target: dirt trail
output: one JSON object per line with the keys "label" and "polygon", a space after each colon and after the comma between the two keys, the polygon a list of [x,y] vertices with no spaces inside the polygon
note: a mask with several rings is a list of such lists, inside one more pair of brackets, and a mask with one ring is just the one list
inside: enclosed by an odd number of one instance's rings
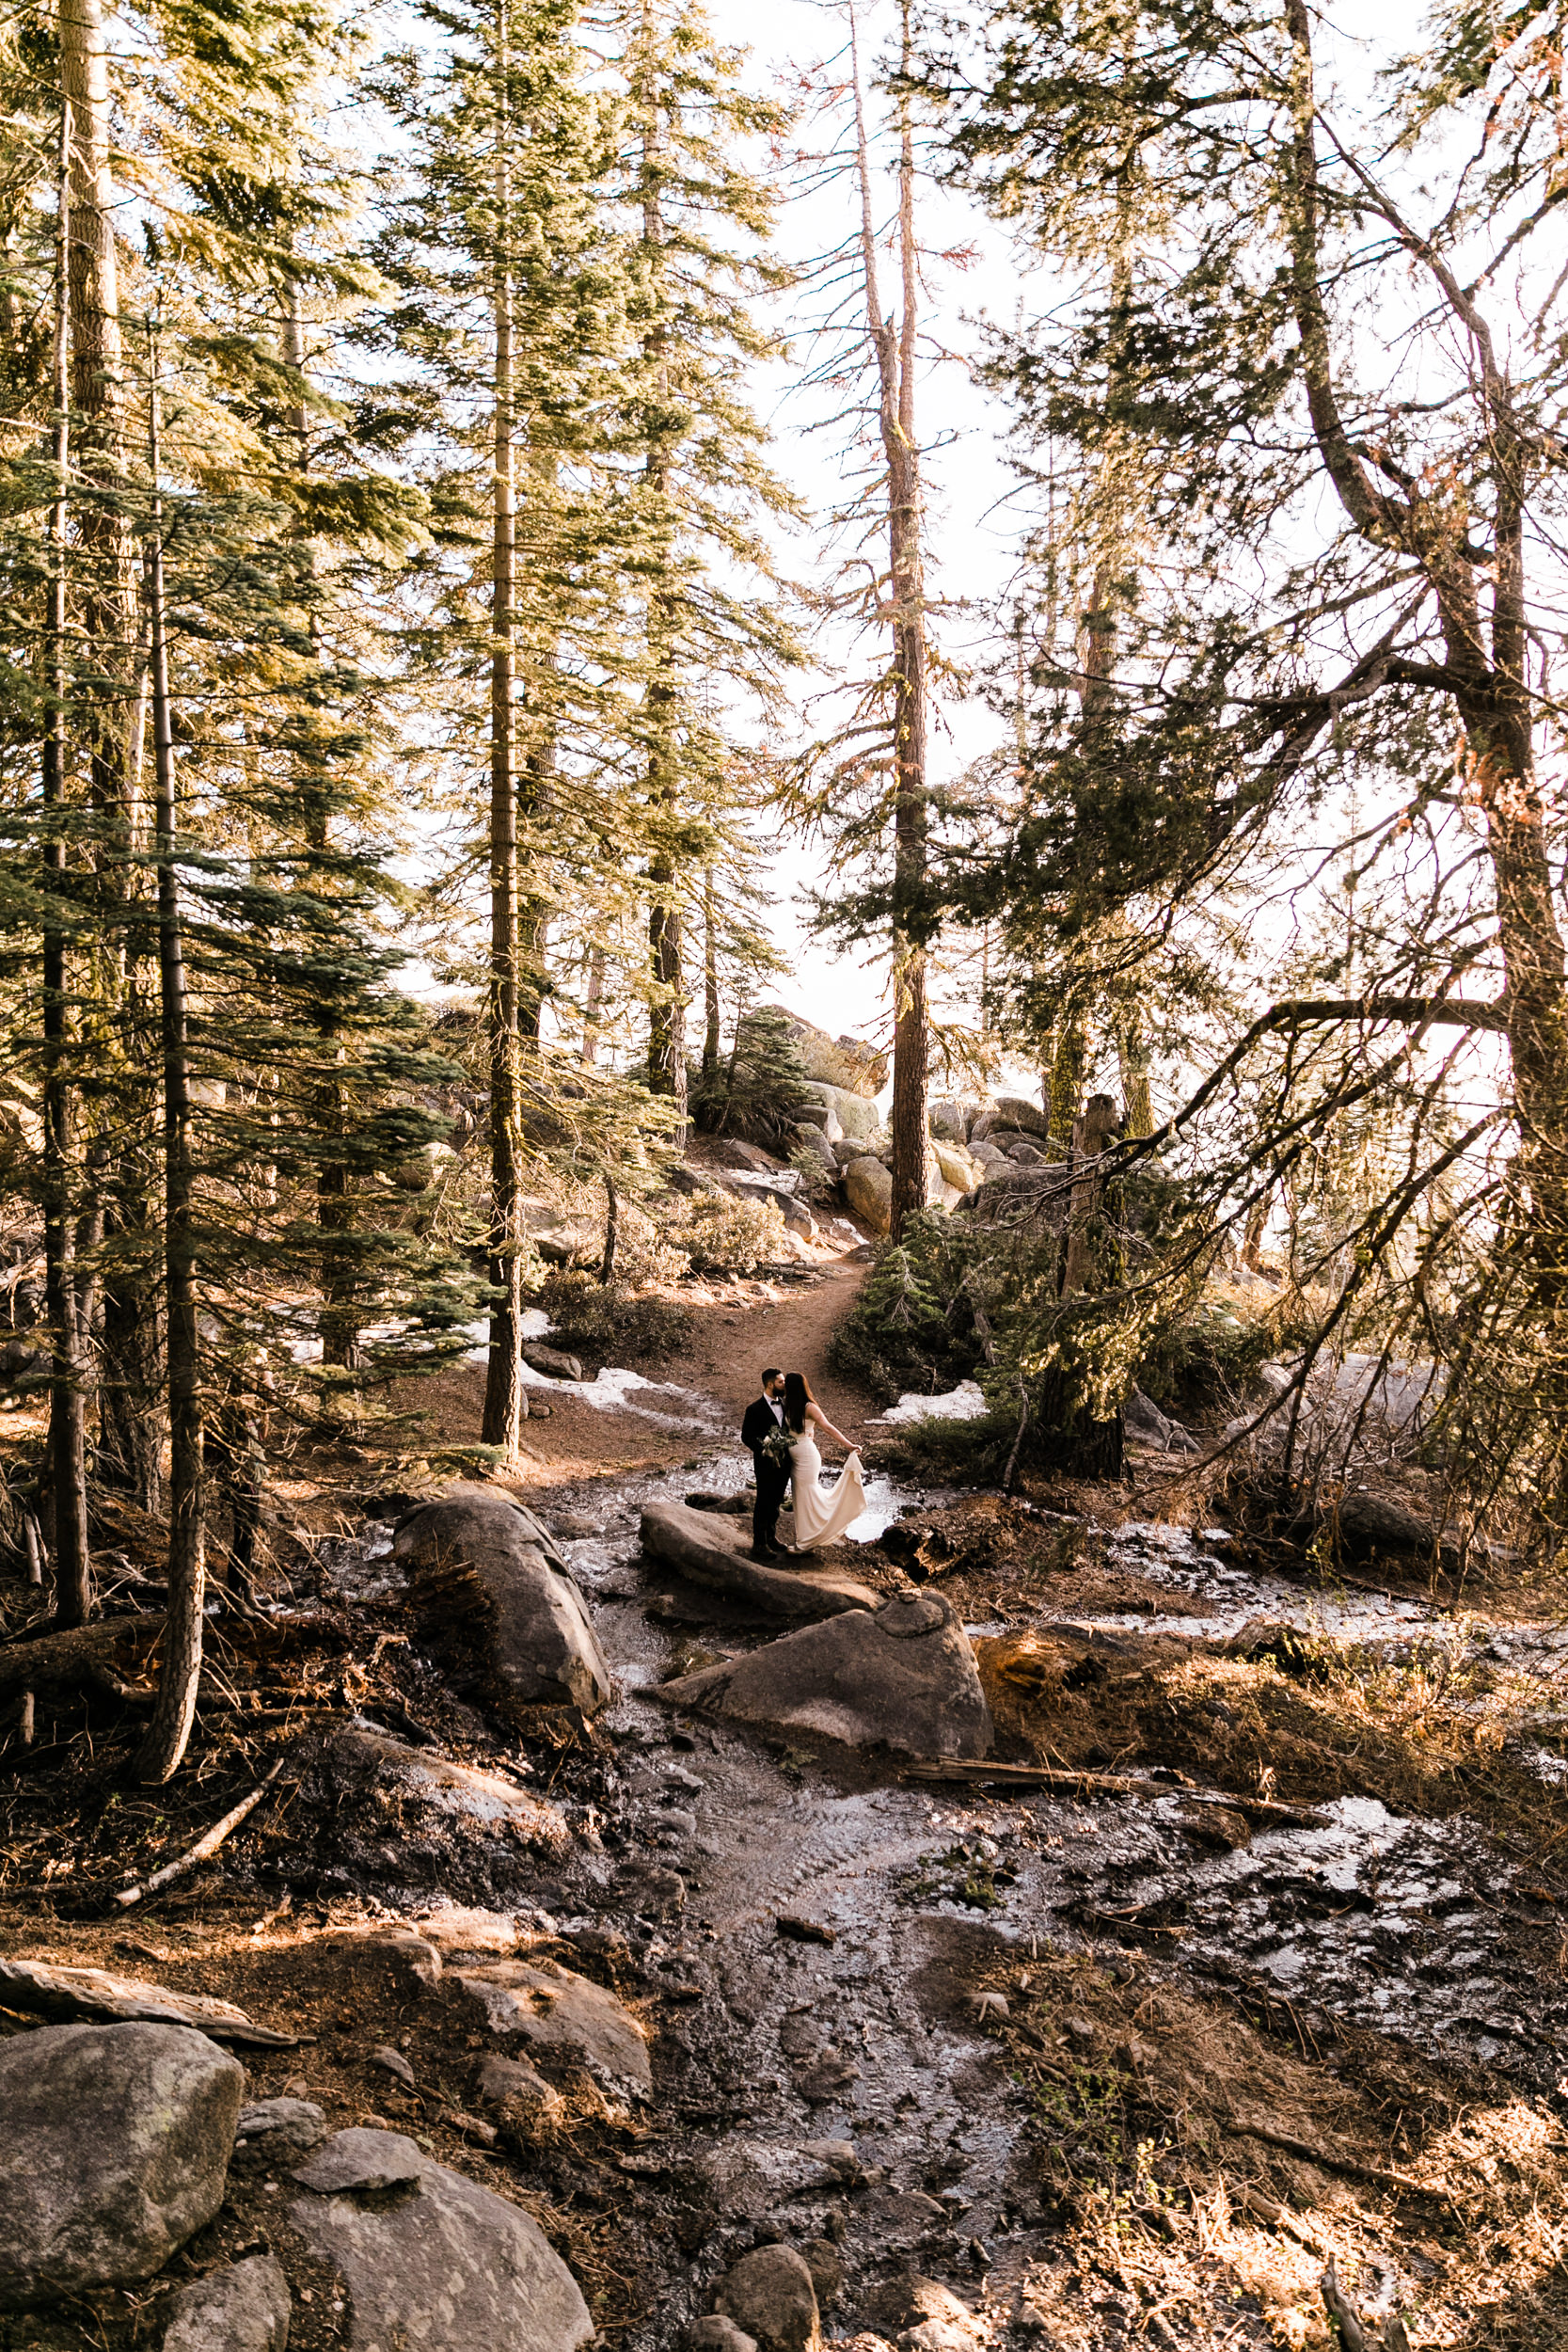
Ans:
{"label": "dirt trail", "polygon": [[[1044,2340],[1071,2349],[1331,2352],[1319,2282],[1329,2254],[1358,2300],[1398,2308],[1415,2351],[1550,2352],[1568,2344],[1560,2038],[1566,2030],[1555,1888],[1476,1818],[1428,1719],[1449,1678],[1470,1716],[1490,1677],[1560,1673],[1557,1629],[1522,1629],[1505,1658],[1437,1610],[1360,1611],[1346,1627],[1380,1650],[1370,1697],[1351,1721],[1347,1687],[1230,1657],[1223,1639],[1238,1620],[1295,1606],[1222,1532],[1151,1528],[1101,1490],[1054,1491],[1055,1510],[983,1496],[922,1509],[937,1575],[974,1638],[1005,1754],[1132,1774],[1118,1789],[920,1784],[891,1759],[673,1716],[648,1695],[700,1645],[735,1652],[778,1633],[641,1554],[642,1506],[698,1486],[737,1493],[750,1471],[734,1432],[765,1361],[805,1370],[838,1425],[857,1438],[872,1413],[827,1367],[828,1343],[862,1274],[844,1263],[700,1307],[692,1345],[604,1409],[562,1390],[530,1429],[529,1502],[556,1526],[621,1688],[588,1737],[562,1723],[514,1738],[421,1649],[386,1520],[341,1510],[348,1535],[318,1543],[293,1605],[323,1647],[322,1685],[363,1728],[411,1722],[467,1765],[516,1773],[554,1809],[550,1851],[439,1814],[349,1801],[306,1739],[294,1792],[125,1931],[58,1882],[0,1901],[6,1942],[33,1957],[145,1967],[171,1984],[224,1995],[312,2042],[250,2068],[256,2096],[305,2089],[340,2122],[388,2121],[538,2215],[592,2295],[604,2341],[627,2352],[671,2352],[740,2253],[781,2239],[809,2255],[830,2342],[884,2352],[916,2318],[904,2282],[917,2271],[965,2308],[933,2342],[973,2352]],[[414,1924],[443,1901],[515,1916],[525,1943],[615,1987],[654,2036],[654,2098],[631,2114],[582,2089],[556,2124],[495,2147],[467,2125],[476,2040],[461,1999],[346,1982],[322,1931],[394,1916]],[[108,1777],[49,1867],[103,1880],[134,1824]],[[449,1375],[437,1417],[448,1444],[474,1442],[483,1372]],[[865,1539],[911,1498],[882,1476]],[[302,2352],[341,2341],[317,2306],[301,2323]],[[883,1547],[844,1548],[875,1581],[895,1574]],[[390,2082],[375,2046],[396,2041],[415,2079]],[[1449,1662],[1428,1687],[1422,1660],[1441,1632]],[[192,1801],[209,1818],[226,1802],[215,1783]]]}
{"label": "dirt trail", "polygon": [[[739,1422],[768,1364],[804,1372],[827,1415],[853,1442],[877,1434],[867,1426],[879,1409],[874,1401],[838,1376],[829,1361],[831,1340],[864,1279],[864,1265],[844,1257],[783,1277],[685,1292],[682,1301],[691,1319],[692,1338],[676,1355],[652,1359],[619,1353],[614,1359],[656,1385],[694,1391],[707,1407],[695,1409],[676,1396],[630,1391],[625,1406],[589,1403],[557,1382],[531,1387],[531,1404],[548,1406],[548,1418],[531,1416],[523,1432],[528,1457],[517,1483],[533,1493],[588,1477],[624,1475],[675,1463],[700,1443],[705,1453],[729,1432],[737,1455]],[[406,1391],[401,1403],[426,1417],[424,1442],[453,1448],[476,1443],[481,1423],[484,1374],[482,1366],[466,1364]]]}

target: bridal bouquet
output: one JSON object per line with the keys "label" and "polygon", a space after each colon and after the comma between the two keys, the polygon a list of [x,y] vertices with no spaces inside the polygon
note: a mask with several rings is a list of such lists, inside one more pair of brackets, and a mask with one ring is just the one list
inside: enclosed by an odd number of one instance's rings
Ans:
{"label": "bridal bouquet", "polygon": [[763,1455],[777,1467],[786,1470],[792,1468],[792,1453],[796,1438],[795,1434],[780,1424],[764,1439],[760,1450]]}

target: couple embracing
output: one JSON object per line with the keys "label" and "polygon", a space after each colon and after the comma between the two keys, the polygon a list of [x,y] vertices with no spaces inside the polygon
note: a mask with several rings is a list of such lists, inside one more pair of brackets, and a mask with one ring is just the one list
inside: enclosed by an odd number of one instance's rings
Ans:
{"label": "couple embracing", "polygon": [[[752,1558],[768,1564],[832,1541],[865,1509],[860,1455],[820,1412],[803,1375],[769,1368],[762,1374],[762,1394],[746,1409],[740,1440],[752,1452],[756,1470],[756,1501],[753,1514]],[[847,1457],[837,1485],[825,1491],[820,1486],[821,1460],[817,1432],[846,1448]],[[777,1522],[786,1491],[792,1486],[795,1543],[787,1549],[777,1541]]]}

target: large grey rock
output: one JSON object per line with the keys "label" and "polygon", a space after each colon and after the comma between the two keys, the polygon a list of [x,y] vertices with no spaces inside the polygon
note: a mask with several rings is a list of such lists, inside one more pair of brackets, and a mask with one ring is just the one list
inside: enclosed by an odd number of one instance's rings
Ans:
{"label": "large grey rock", "polygon": [[1125,1434],[1133,1440],[1169,1453],[1185,1454],[1202,1452],[1201,1442],[1180,1424],[1169,1419],[1141,1390],[1134,1388],[1121,1408]]}
{"label": "large grey rock", "polygon": [[[348,2287],[352,2313],[347,2344],[355,2352],[577,2352],[595,2332],[577,2282],[531,2217],[490,2191],[436,2163],[399,2135],[361,2130],[338,2134],[323,2155],[338,2150],[328,2186],[310,2190],[289,2204],[289,2219],[318,2258],[336,2266]],[[372,2143],[399,2141],[394,2151]]]}
{"label": "large grey rock", "polygon": [[833,1112],[846,1137],[864,1143],[881,1133],[881,1119],[875,1101],[827,1082],[813,1081],[804,1089],[809,1097],[821,1106]]}
{"label": "large grey rock", "polygon": [[[806,1119],[797,1126],[796,1133],[800,1142],[820,1164],[825,1174],[836,1174],[838,1165],[832,1138],[825,1129]],[[834,1115],[827,1110],[819,1114],[823,1120],[832,1120],[834,1126],[838,1123]]]}
{"label": "large grey rock", "polygon": [[813,1101],[801,1112],[801,1123],[810,1125],[829,1146],[843,1138],[844,1132],[843,1123],[832,1104]]}
{"label": "large grey rock", "polygon": [[974,1106],[966,1104],[956,1098],[940,1098],[929,1103],[927,1117],[929,1133],[933,1138],[960,1145],[966,1144],[971,1122],[977,1114]]}
{"label": "large grey rock", "polygon": [[846,1198],[849,1206],[876,1233],[890,1232],[892,1218],[892,1178],[890,1169],[878,1158],[863,1156],[850,1162],[845,1168],[843,1182]]}
{"label": "large grey rock", "polygon": [[552,1962],[514,1960],[460,1972],[455,1982],[479,2010],[487,2029],[499,2038],[517,2041],[546,2070],[578,2063],[605,2086],[644,2099],[652,2095],[652,2078],[647,2036],[641,2026],[610,1992]]}
{"label": "large grey rock", "polygon": [[816,2352],[821,2342],[817,2303],[810,2268],[802,2256],[791,2247],[774,2244],[758,2247],[739,2260],[728,2274],[716,2298],[716,2311],[754,2339],[760,2352]]}
{"label": "large grey rock", "polygon": [[466,1566],[478,1577],[491,1610],[487,1640],[495,1695],[503,1708],[568,1703],[590,1714],[603,1706],[611,1694],[611,1676],[580,1591],[548,1533],[533,1516],[497,1490],[458,1482],[438,1501],[422,1506],[401,1523],[394,1540],[394,1554],[413,1566],[442,1570]]}
{"label": "large grey rock", "polygon": [[322,2107],[307,2100],[286,2096],[252,2104],[241,2108],[232,2162],[236,2169],[252,2169],[288,2162],[316,2147],[326,2135],[326,2121]]}
{"label": "large grey rock", "polygon": [[798,1195],[799,1176],[795,1170],[784,1170],[765,1177],[738,1171],[724,1178],[725,1187],[737,1197],[762,1201],[770,1200],[779,1209],[786,1227],[809,1238],[816,1233],[816,1223],[808,1204]]}
{"label": "large grey rock", "polygon": [[1023,1098],[1001,1097],[984,1110],[975,1120],[970,1132],[970,1142],[987,1139],[1000,1130],[1044,1138],[1050,1136],[1050,1120],[1040,1107]]}
{"label": "large grey rock", "polygon": [[162,2339],[163,2352],[284,2352],[289,2338],[292,2306],[287,2280],[280,2265],[269,2254],[255,2256],[209,2274],[178,2292],[169,2301],[172,2316]]}
{"label": "large grey rock", "polygon": [[859,1748],[883,1747],[912,1756],[980,1758],[990,1750],[993,1728],[968,1638],[947,1601],[936,1593],[912,1591],[895,1597],[873,1613],[856,1611],[784,1636],[762,1648],[665,1684],[657,1692],[660,1701],[772,1729],[815,1732]]}
{"label": "large grey rock", "polygon": [[673,1565],[692,1581],[728,1593],[770,1616],[799,1621],[820,1619],[850,1610],[875,1610],[879,1597],[871,1587],[846,1575],[824,1569],[784,1569],[750,1560],[750,1520],[694,1510],[677,1503],[651,1503],[643,1512],[641,1528],[643,1549]]}
{"label": "large grey rock", "polygon": [[520,1351],[524,1361],[529,1367],[548,1376],[577,1382],[583,1381],[584,1372],[580,1359],[573,1354],[532,1341],[524,1343]]}
{"label": "large grey rock", "polygon": [[216,2040],[258,2046],[293,2046],[296,2038],[257,2026],[243,2010],[219,1998],[179,1992],[140,1979],[123,1978],[99,1969],[61,1966],[24,1960],[0,1960],[0,2004],[54,2022],[147,2022],[188,2025]]}
{"label": "large grey rock", "polygon": [[858,1100],[876,1096],[886,1083],[888,1069],[887,1056],[863,1040],[846,1034],[835,1039],[810,1022],[780,1006],[766,1006],[757,1010],[773,1014],[784,1023],[810,1082],[829,1082],[835,1090],[850,1092]]}
{"label": "large grey rock", "polygon": [[938,1140],[933,1141],[930,1151],[931,1161],[944,1182],[961,1194],[973,1190],[981,1180],[982,1169],[979,1163],[972,1159],[964,1145]]}
{"label": "large grey rock", "polygon": [[758,2352],[756,2340],[736,2326],[734,2321],[721,2314],[710,2314],[695,2321],[688,2330],[685,2341],[688,2352]]}
{"label": "large grey rock", "polygon": [[150,2275],[214,2217],[221,2201],[245,2077],[238,2061],[190,2027],[146,2023],[114,2025],[48,2026],[0,2043],[0,2309],[14,2310]]}
{"label": "large grey rock", "polygon": [[903,2352],[980,2352],[990,2340],[990,2329],[961,2300],[939,2282],[911,2272],[887,2283],[873,2296],[867,2315],[876,2326],[887,2331]]}
{"label": "large grey rock", "polygon": [[728,2218],[760,2220],[786,2200],[815,2191],[838,2191],[860,2185],[863,2175],[851,2143],[840,2141],[775,2142],[727,2137],[697,2158],[694,2169],[715,2209]]}

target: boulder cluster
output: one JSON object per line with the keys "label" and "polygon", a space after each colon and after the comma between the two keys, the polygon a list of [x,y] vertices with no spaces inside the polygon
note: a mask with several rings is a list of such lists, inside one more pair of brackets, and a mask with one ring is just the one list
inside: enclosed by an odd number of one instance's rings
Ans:
{"label": "boulder cluster", "polygon": [[[245,2070],[220,2043],[185,2026],[132,2022],[46,2026],[0,2043],[0,2106],[8,2123],[0,2153],[0,2312],[40,2311],[148,2282],[164,2352],[283,2352],[294,2315],[294,2280],[308,2303],[320,2294],[346,2322],[350,2352],[385,2352],[401,2344],[439,2352],[578,2352],[595,2330],[577,2280],[530,2215],[388,2128],[330,2130],[322,2108],[301,2097],[245,2102]],[[261,2205],[268,2226],[235,2253],[182,2261],[179,2277],[162,2276],[225,2210]]]}

